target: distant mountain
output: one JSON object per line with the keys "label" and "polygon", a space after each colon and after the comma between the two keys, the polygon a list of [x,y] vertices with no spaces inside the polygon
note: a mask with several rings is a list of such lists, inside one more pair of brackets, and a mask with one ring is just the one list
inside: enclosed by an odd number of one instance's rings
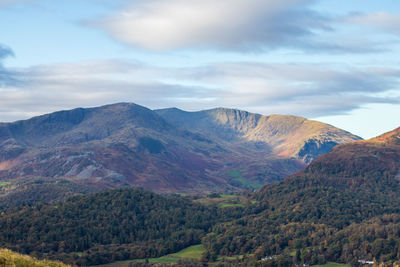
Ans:
{"label": "distant mountain", "polygon": [[188,112],[174,108],[170,109],[155,110],[156,112],[173,125],[180,126],[227,143],[230,145],[242,146],[243,148],[261,150],[265,153],[267,152],[271,155],[279,157],[290,157],[302,160],[303,162],[308,163],[315,159],[318,155],[327,153],[337,145],[360,140],[362,139],[350,133],[320,122],[305,119],[301,117],[282,115],[275,115],[265,116],[244,111],[232,109],[220,108],[196,112]]}
{"label": "distant mountain", "polygon": [[211,253],[226,255],[241,253],[253,253],[257,251],[261,255],[287,255],[299,249],[299,259],[310,264],[320,264],[328,260],[358,265],[358,260],[367,260],[371,261],[375,258],[378,262],[392,262],[399,259],[400,239],[399,235],[400,225],[400,128],[391,132],[370,140],[356,142],[338,146],[327,154],[319,157],[304,170],[275,184],[265,186],[254,195],[259,204],[259,212],[230,223],[217,226],[213,231],[219,239],[210,238],[204,242]]}
{"label": "distant mountain", "polygon": [[[61,179],[96,190],[128,186],[142,187],[160,193],[205,193],[218,191],[222,192],[256,188],[270,182],[279,180],[299,170],[318,155],[327,152],[335,145],[361,139],[346,132],[325,124],[291,116],[264,116],[236,110],[220,109],[190,113],[175,109],[154,111],[128,102],[94,108],[62,111],[12,123],[0,123],[0,181],[7,184],[7,189],[0,183],[0,197],[6,195],[11,199],[21,186],[32,180]],[[50,191],[55,184],[46,182]]]}
{"label": "distant mountain", "polygon": [[132,186],[143,187],[163,193],[180,192],[192,192],[213,188],[221,190],[231,188],[225,180],[207,174],[220,167],[221,163],[206,155],[210,153],[227,153],[224,149],[212,141],[197,134],[172,126],[154,112],[146,108],[133,104],[123,103],[96,108],[63,111],[33,118],[29,120],[12,123],[0,124],[0,178],[4,180],[10,180],[33,177],[42,177],[65,178],[80,184],[101,188],[111,188],[123,186]]}

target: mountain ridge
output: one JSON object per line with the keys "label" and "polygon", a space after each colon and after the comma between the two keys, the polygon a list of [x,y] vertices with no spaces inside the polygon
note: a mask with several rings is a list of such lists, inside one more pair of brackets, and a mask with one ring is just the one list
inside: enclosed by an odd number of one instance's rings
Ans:
{"label": "mountain ridge", "polygon": [[[257,142],[261,142],[273,147],[272,151],[274,155],[285,157],[295,157],[305,161],[305,163],[309,163],[319,155],[327,152],[339,143],[361,140],[361,138],[350,133],[321,122],[309,120],[302,117],[297,116],[273,114],[271,115],[263,115],[235,109],[219,108],[194,112],[188,112],[176,108],[166,109],[154,110],[172,124],[177,125],[184,125],[191,129],[193,128],[203,134],[214,134],[225,140],[230,140],[235,139]],[[200,119],[200,123],[193,122]]]}
{"label": "mountain ridge", "polygon": [[[65,110],[11,123],[0,123],[0,180],[10,182],[22,179],[26,186],[28,179],[49,178],[63,179],[100,190],[128,186],[140,187],[160,193],[188,193],[233,192],[241,190],[258,188],[263,184],[279,180],[301,169],[318,155],[327,152],[335,145],[360,139],[358,137],[326,124],[315,122],[309,122],[303,118],[288,116],[266,116],[233,109],[221,108],[191,113],[175,109],[154,111],[133,103],[117,103],[100,107]],[[311,129],[318,129],[314,136],[304,134]],[[187,124],[176,123],[177,119],[181,121],[182,113]],[[266,124],[267,119],[272,123]]]}

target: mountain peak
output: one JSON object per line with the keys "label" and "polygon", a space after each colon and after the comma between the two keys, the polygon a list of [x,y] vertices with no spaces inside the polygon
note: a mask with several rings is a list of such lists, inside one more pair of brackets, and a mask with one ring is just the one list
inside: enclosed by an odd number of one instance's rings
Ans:
{"label": "mountain peak", "polygon": [[70,110],[65,110],[39,116],[26,120],[18,121],[11,123],[4,123],[0,124],[0,144],[8,140],[13,140],[21,145],[39,145],[63,142],[64,143],[77,143],[85,142],[89,140],[101,140],[108,137],[113,134],[120,134],[126,126],[140,128],[152,128],[158,131],[163,131],[169,127],[168,123],[158,115],[148,108],[132,103],[119,103],[91,108],[78,108]]}
{"label": "mountain peak", "polygon": [[223,108],[223,107],[195,112],[186,112],[174,109],[167,109],[155,111],[170,123],[177,126],[182,126],[205,135],[211,135],[224,141],[248,144],[261,144],[276,156],[289,158],[293,157],[309,163],[320,154],[328,153],[335,145],[361,140],[361,138],[350,133],[334,127],[330,125],[296,116],[274,114],[266,116],[236,109]]}

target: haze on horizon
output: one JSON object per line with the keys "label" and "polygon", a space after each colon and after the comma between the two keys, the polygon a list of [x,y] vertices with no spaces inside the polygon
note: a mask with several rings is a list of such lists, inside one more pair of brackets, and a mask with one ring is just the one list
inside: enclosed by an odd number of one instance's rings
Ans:
{"label": "haze on horizon", "polygon": [[186,110],[198,110],[219,107],[235,108],[263,114],[291,114],[326,122],[366,138],[375,136],[400,126],[400,29],[400,5],[394,0],[357,0],[353,1],[305,0],[219,0],[71,0],[67,1],[33,0],[0,0],[0,121],[12,121],[63,109],[98,106],[118,102],[132,102],[151,108],[177,107]]}

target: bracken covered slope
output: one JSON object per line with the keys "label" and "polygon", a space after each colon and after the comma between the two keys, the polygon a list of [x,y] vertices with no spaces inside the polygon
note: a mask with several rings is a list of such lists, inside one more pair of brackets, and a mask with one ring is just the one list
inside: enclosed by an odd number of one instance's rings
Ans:
{"label": "bracken covered slope", "polygon": [[9,267],[67,267],[70,265],[66,265],[60,262],[47,261],[45,260],[41,261],[26,255],[22,255],[6,249],[0,249],[0,266]]}

